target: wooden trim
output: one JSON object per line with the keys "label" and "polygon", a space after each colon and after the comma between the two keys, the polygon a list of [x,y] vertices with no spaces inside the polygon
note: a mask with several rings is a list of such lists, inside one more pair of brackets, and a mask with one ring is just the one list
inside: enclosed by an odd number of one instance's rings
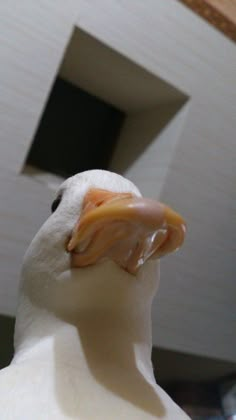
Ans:
{"label": "wooden trim", "polygon": [[219,30],[224,33],[227,37],[236,42],[236,0],[224,1],[219,2],[212,0],[177,0],[190,8],[196,13],[202,17]]}

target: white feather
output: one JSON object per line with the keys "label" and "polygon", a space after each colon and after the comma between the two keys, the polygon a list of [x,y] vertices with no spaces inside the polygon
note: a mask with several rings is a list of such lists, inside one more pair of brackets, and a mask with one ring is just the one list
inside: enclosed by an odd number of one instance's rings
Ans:
{"label": "white feather", "polygon": [[131,192],[140,197],[140,191],[129,181],[118,175],[104,171],[88,171],[68,179],[61,185],[62,200],[58,208],[45,223],[34,238],[26,253],[23,265],[15,333],[15,355],[10,366],[0,372],[0,418],[4,420],[54,420],[69,419],[98,420],[169,419],[173,420],[188,418],[155,382],[151,361],[151,303],[158,287],[159,275],[157,263],[152,261],[145,264],[136,277],[127,273],[111,261],[81,269],[70,269],[70,256],[65,250],[65,243],[79,216],[83,199],[89,188],[96,187],[118,192]]}

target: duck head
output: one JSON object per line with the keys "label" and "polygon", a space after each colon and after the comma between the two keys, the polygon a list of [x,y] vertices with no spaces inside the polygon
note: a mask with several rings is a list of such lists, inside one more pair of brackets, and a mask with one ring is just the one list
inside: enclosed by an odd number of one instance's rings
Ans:
{"label": "duck head", "polygon": [[[154,200],[142,198],[141,193],[133,183],[119,175],[110,172],[99,170],[92,170],[72,176],[62,184],[52,205],[52,214],[38,232],[28,248],[24,259],[21,288],[23,295],[28,297],[35,305],[64,314],[73,313],[84,308],[108,305],[114,308],[127,302],[127,298],[135,289],[142,287],[142,294],[152,296],[158,285],[157,263],[159,258],[179,248],[184,240],[185,230],[185,223],[181,216],[165,205]],[[149,270],[153,271],[151,275],[146,275]]]}

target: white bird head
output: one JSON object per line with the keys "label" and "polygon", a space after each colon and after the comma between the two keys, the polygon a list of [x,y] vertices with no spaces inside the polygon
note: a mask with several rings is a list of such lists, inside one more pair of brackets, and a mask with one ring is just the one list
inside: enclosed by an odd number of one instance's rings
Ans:
{"label": "white bird head", "polygon": [[114,308],[129,305],[131,296],[145,297],[152,299],[158,284],[157,258],[178,248],[183,242],[185,231],[185,223],[179,215],[166,206],[153,200],[143,199],[139,191],[134,184],[121,176],[110,172],[99,170],[92,170],[71,177],[62,184],[52,207],[53,213],[43,225],[29,246],[24,259],[21,289],[34,305],[67,316],[74,316],[79,309],[107,306]]}

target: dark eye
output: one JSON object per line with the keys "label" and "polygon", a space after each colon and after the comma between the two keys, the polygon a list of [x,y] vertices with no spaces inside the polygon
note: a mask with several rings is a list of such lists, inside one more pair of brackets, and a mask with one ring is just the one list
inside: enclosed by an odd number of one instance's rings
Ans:
{"label": "dark eye", "polygon": [[55,212],[55,211],[59,205],[61,201],[62,197],[60,194],[53,202],[51,206],[51,209],[52,213]]}

